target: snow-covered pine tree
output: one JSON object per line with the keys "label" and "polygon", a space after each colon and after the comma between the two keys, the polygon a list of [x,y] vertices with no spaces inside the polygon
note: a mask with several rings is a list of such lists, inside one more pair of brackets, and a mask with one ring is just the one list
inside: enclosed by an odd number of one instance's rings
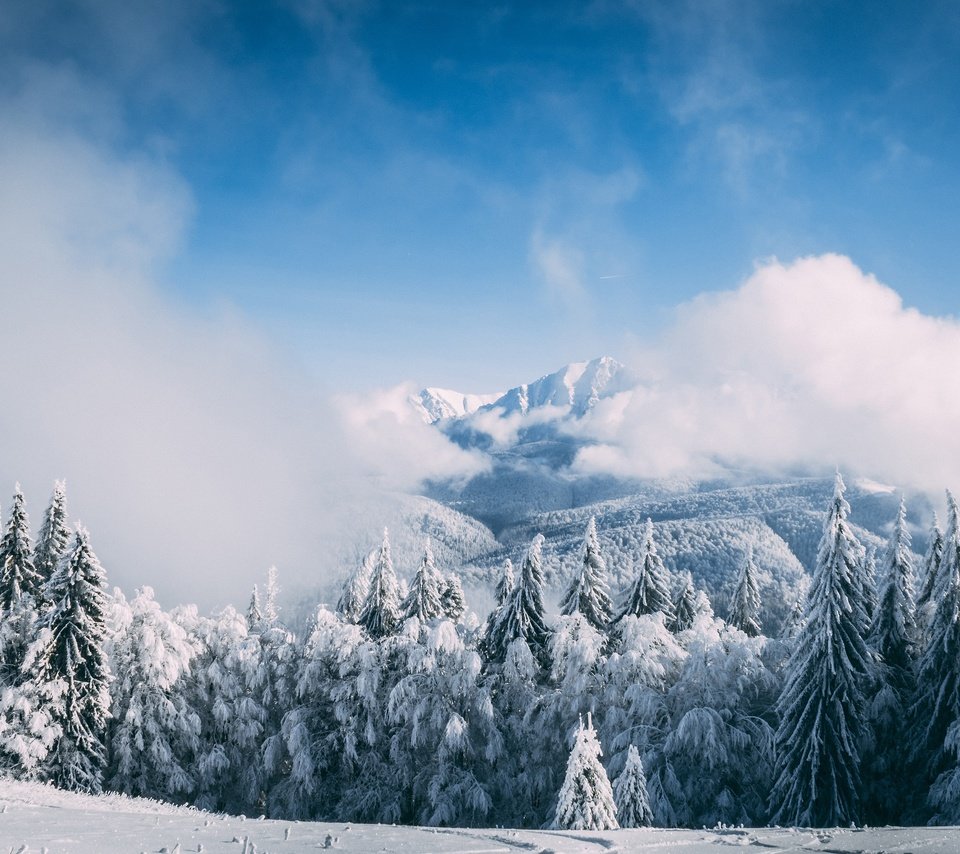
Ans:
{"label": "snow-covered pine tree", "polygon": [[380,549],[373,549],[365,556],[357,567],[344,583],[337,607],[337,612],[345,622],[357,623],[370,589],[370,582],[378,555]]}
{"label": "snow-covered pine tree", "polygon": [[94,793],[101,791],[105,758],[105,737],[110,705],[109,683],[110,675],[104,646],[107,632],[105,621],[106,602],[105,573],[92,549],[88,531],[79,525],[72,545],[47,584],[46,597],[51,607],[40,619],[40,634],[28,650],[23,673],[46,701],[53,721],[62,731],[45,763],[44,776],[61,788]]}
{"label": "snow-covered pine tree", "polygon": [[864,631],[864,638],[868,635],[872,626],[878,600],[878,589],[876,565],[876,548],[872,547],[863,549],[862,572],[861,571],[862,587],[861,593],[866,620]]}
{"label": "snow-covered pine tree", "polygon": [[613,783],[614,798],[617,809],[617,820],[621,828],[633,828],[651,826],[653,822],[653,815],[648,798],[646,778],[641,758],[636,746],[630,744],[626,763],[621,773]]}
{"label": "snow-covered pine tree", "polygon": [[503,662],[509,645],[513,640],[522,639],[541,663],[546,663],[547,645],[550,633],[545,620],[545,608],[543,600],[543,586],[542,549],[544,537],[539,533],[531,543],[523,562],[515,586],[501,608],[497,610],[495,619],[489,625],[484,641],[484,647],[488,658],[492,661]]}
{"label": "snow-covered pine tree", "polygon": [[[682,578],[682,582],[672,608],[672,614],[667,623],[669,629],[675,633],[686,631],[692,627],[698,613],[698,601],[697,592],[694,586],[691,574],[687,571]],[[705,600],[705,604],[709,609],[709,600]]]}
{"label": "snow-covered pine tree", "polygon": [[915,688],[913,669],[917,636],[911,594],[913,572],[910,535],[906,525],[906,506],[902,499],[883,563],[878,602],[868,643],[879,656],[877,684],[869,705],[869,742],[864,752],[864,808],[869,823],[887,823],[898,818],[903,805],[903,781],[897,771],[904,767],[909,733],[907,710]]}
{"label": "snow-covered pine tree", "polygon": [[16,486],[9,518],[0,545],[0,613],[9,614],[20,607],[24,597],[36,598],[42,580],[35,568],[32,555],[29,528],[29,521],[24,505],[24,498],[18,482]]}
{"label": "snow-covered pine tree", "polygon": [[960,718],[960,510],[953,495],[947,492],[948,520],[939,572],[939,579],[934,588],[935,609],[929,623],[927,634],[928,640],[917,666],[917,688],[910,716],[914,735],[911,741],[913,764],[918,774],[915,788],[922,792],[930,782],[929,802],[935,811],[933,820],[939,823],[954,823],[960,819],[960,772],[957,767],[956,757],[960,746],[957,729]]}
{"label": "snow-covered pine tree", "polygon": [[553,828],[571,830],[607,830],[618,829],[617,810],[611,785],[601,761],[602,752],[589,712],[585,728],[581,719],[573,748],[569,757],[565,778],[559,793]]}
{"label": "snow-covered pine tree", "polygon": [[916,602],[916,618],[921,634],[921,644],[925,643],[927,630],[936,608],[937,603],[936,592],[939,577],[939,571],[944,549],[944,536],[939,524],[938,515],[934,513],[929,539],[928,547],[924,557],[922,578],[920,579],[919,592]]}
{"label": "snow-covered pine tree", "polygon": [[263,607],[263,617],[268,626],[276,624],[279,618],[279,607],[277,603],[279,592],[278,575],[278,571],[275,566],[271,566],[268,570]]}
{"label": "snow-covered pine tree", "polygon": [[248,631],[256,631],[264,619],[264,615],[261,606],[258,585],[254,584],[247,610],[246,615]]}
{"label": "snow-covered pine tree", "polygon": [[505,561],[497,581],[495,592],[496,602],[497,607],[501,607],[512,591],[515,583],[515,575],[513,565],[511,560],[508,557]]}
{"label": "snow-covered pine tree", "polygon": [[188,677],[194,650],[183,628],[161,609],[149,587],[139,589],[130,604],[127,625],[108,645],[114,681],[111,686],[112,707],[115,723],[111,733],[109,788],[132,795],[180,801],[192,793],[195,786],[193,768],[199,743],[200,717],[186,704],[186,694],[180,682]]}
{"label": "snow-covered pine tree", "polygon": [[[67,547],[70,540],[70,533],[67,523],[65,484],[62,480],[54,483],[53,493],[37,536],[34,553],[34,566],[40,578],[40,587],[37,595],[42,598],[45,594],[46,587]],[[41,601],[38,605],[42,611],[49,603]]]}
{"label": "snow-covered pine tree", "polygon": [[402,613],[405,618],[415,617],[425,624],[445,612],[441,600],[442,589],[445,589],[445,581],[436,565],[429,537],[424,545],[424,552],[406,598],[402,605]]}
{"label": "snow-covered pine tree", "polygon": [[381,639],[393,633],[396,629],[400,620],[400,609],[398,584],[392,562],[388,532],[385,527],[383,540],[371,576],[369,590],[357,623],[362,626],[373,639]]}
{"label": "snow-covered pine tree", "polygon": [[805,595],[798,595],[781,628],[780,637],[781,640],[792,640],[799,636],[806,619]]}
{"label": "snow-covered pine tree", "polygon": [[761,627],[759,617],[761,603],[756,576],[756,568],[753,561],[752,548],[747,551],[746,559],[741,566],[738,576],[731,604],[729,617],[727,622],[751,637],[758,637],[761,633]]}
{"label": "snow-covered pine tree", "polygon": [[777,756],[774,787],[769,797],[774,824],[809,826],[843,826],[860,820],[860,759],[858,744],[864,729],[865,703],[863,689],[872,677],[873,661],[859,628],[866,622],[862,601],[862,580],[858,578],[863,552],[848,528],[849,505],[844,497],[844,483],[838,471],[833,497],[818,552],[807,601],[806,621],[786,667],[786,680],[777,706],[781,720],[776,735]]}
{"label": "snow-covered pine tree", "polygon": [[617,623],[627,615],[638,616],[660,612],[664,614],[668,621],[672,616],[672,606],[669,589],[669,578],[667,570],[657,551],[652,520],[648,518],[645,527],[641,549],[640,567],[636,578],[626,594],[622,608],[617,618]]}
{"label": "snow-covered pine tree", "polygon": [[565,616],[581,613],[594,628],[600,631],[606,631],[612,617],[613,606],[610,597],[605,563],[600,550],[595,518],[591,516],[586,530],[581,564],[578,572],[574,576],[561,602],[561,614]]}
{"label": "snow-covered pine tree", "polygon": [[441,597],[441,602],[444,616],[455,623],[459,621],[466,609],[465,596],[459,576],[453,573],[448,573],[442,577],[444,582]]}
{"label": "snow-covered pine tree", "polygon": [[29,522],[24,506],[22,493],[17,483],[9,519],[0,543],[0,684],[12,684],[20,680],[20,671],[28,642],[34,636],[41,579],[34,566],[31,554]]}

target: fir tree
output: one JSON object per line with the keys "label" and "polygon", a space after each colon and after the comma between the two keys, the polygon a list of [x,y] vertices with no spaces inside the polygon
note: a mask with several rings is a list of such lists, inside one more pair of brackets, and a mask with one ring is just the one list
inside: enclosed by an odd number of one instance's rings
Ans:
{"label": "fir tree", "polygon": [[545,539],[539,533],[534,539],[525,557],[516,583],[509,597],[498,611],[495,618],[489,626],[484,642],[485,649],[490,660],[502,662],[512,641],[522,639],[541,663],[545,663],[549,631],[545,621],[545,609],[543,599],[542,545]]}
{"label": "fir tree", "polygon": [[917,788],[922,791],[932,781],[929,799],[939,821],[952,823],[960,819],[959,797],[960,786],[955,758],[957,746],[956,729],[960,714],[960,511],[952,494],[947,492],[948,521],[943,550],[934,597],[936,604],[928,629],[928,641],[917,665],[917,689],[911,712],[911,719],[914,735],[911,740],[913,763],[919,774]]}
{"label": "fir tree", "polygon": [[276,566],[271,566],[268,570],[267,574],[266,593],[263,606],[263,619],[267,625],[274,625],[278,622],[279,616],[279,608],[277,602],[278,594],[279,596],[278,573]]}
{"label": "fir tree", "polygon": [[421,623],[426,623],[445,612],[441,600],[441,586],[443,579],[435,562],[429,538],[427,539],[422,557],[407,596],[402,605],[404,618],[417,617]]}
{"label": "fir tree", "polygon": [[400,619],[400,609],[398,585],[392,562],[388,532],[384,528],[384,536],[371,577],[369,590],[357,623],[364,628],[373,639],[380,639],[394,633]]}
{"label": "fir tree", "polygon": [[602,631],[607,628],[612,617],[613,608],[609,593],[609,588],[606,577],[606,565],[600,550],[595,518],[591,517],[587,527],[581,564],[561,602],[561,614],[567,617],[580,612],[595,629]]}
{"label": "fir tree", "polygon": [[631,744],[629,748],[625,767],[613,784],[614,799],[617,807],[617,818],[621,828],[633,828],[651,826],[653,822],[653,815],[649,802],[646,778],[641,757],[636,747]]}
{"label": "fir tree", "polygon": [[[67,547],[70,540],[70,533],[67,523],[65,485],[63,481],[56,481],[50,503],[45,513],[38,535],[34,552],[34,566],[40,578],[38,595],[41,599],[45,594],[46,587]],[[39,602],[41,609],[51,603]]]}
{"label": "fir tree", "polygon": [[668,620],[672,617],[672,606],[669,590],[668,573],[657,551],[654,537],[652,521],[648,518],[646,523],[641,550],[640,568],[636,578],[628,591],[621,611],[617,618],[618,622],[628,615],[639,616],[660,612],[664,614]]}
{"label": "fir tree", "polygon": [[910,534],[906,526],[906,504],[902,500],[885,557],[877,607],[869,640],[870,645],[879,656],[879,679],[869,707],[870,737],[869,749],[863,751],[865,759],[865,809],[870,822],[887,822],[897,817],[902,806],[902,781],[897,773],[904,765],[908,735],[906,712],[914,690],[913,670],[916,634],[910,587],[913,575]]}
{"label": "fir tree", "polygon": [[460,579],[457,575],[451,573],[445,576],[445,582],[441,596],[441,602],[444,615],[453,622],[458,622],[465,612],[466,608],[464,593]]}
{"label": "fir tree", "polygon": [[194,651],[183,628],[161,610],[150,587],[143,587],[129,605],[128,625],[110,644],[111,664],[115,679],[111,687],[116,725],[112,728],[110,788],[130,795],[179,800],[192,793],[195,783],[192,767],[199,741],[200,719],[187,705],[180,681],[187,676]]}
{"label": "fir tree", "polygon": [[358,621],[370,589],[370,581],[378,554],[378,549],[374,549],[366,555],[353,573],[349,576],[344,584],[337,606],[337,612],[346,622],[354,623]]}
{"label": "fir tree", "polygon": [[101,790],[105,755],[106,722],[109,715],[109,672],[104,646],[106,635],[105,615],[106,599],[104,590],[105,574],[91,547],[87,530],[78,526],[73,544],[47,584],[46,597],[52,606],[40,619],[41,634],[28,651],[23,671],[48,701],[51,718],[63,731],[46,761],[45,776],[62,788],[95,793]]}
{"label": "fir tree", "polygon": [[[697,592],[694,587],[691,574],[687,571],[683,579],[683,583],[678,592],[676,600],[673,604],[672,613],[667,625],[672,632],[679,633],[691,628],[697,616],[699,608]],[[709,610],[709,599],[703,603]]]}
{"label": "fir tree", "polygon": [[263,612],[261,606],[258,585],[254,584],[252,591],[251,596],[246,615],[248,630],[253,631],[257,629],[261,624],[264,618]]}
{"label": "fir tree", "polygon": [[944,547],[944,537],[939,525],[939,520],[936,513],[934,513],[928,546],[923,563],[923,574],[916,603],[916,612],[918,625],[925,638],[926,632],[936,608],[936,593]]}
{"label": "fir tree", "polygon": [[732,601],[728,623],[739,629],[752,638],[761,635],[759,616],[761,602],[756,577],[756,569],[754,565],[752,549],[749,549],[745,560],[740,569]]}
{"label": "fir tree", "polygon": [[40,588],[41,578],[35,568],[32,556],[29,529],[29,520],[24,507],[24,498],[19,484],[16,484],[10,516],[0,544],[0,613],[7,615],[20,608],[24,597],[35,600]]}
{"label": "fir tree", "polygon": [[504,563],[496,585],[495,594],[497,607],[502,606],[512,591],[515,583],[515,576],[512,562],[508,557]]}
{"label": "fir tree", "polygon": [[559,793],[553,828],[571,830],[609,830],[618,829],[617,810],[611,785],[601,761],[602,751],[589,714],[585,728],[581,719],[574,746],[569,757],[565,778]]}
{"label": "fir tree", "polygon": [[872,660],[859,629],[866,619],[863,610],[860,579],[856,578],[862,555],[848,525],[849,506],[844,497],[844,484],[838,472],[833,500],[820,544],[807,602],[807,619],[787,666],[785,684],[777,706],[781,721],[776,736],[777,755],[774,787],[769,798],[774,824],[808,826],[838,826],[860,821],[860,757],[857,745],[863,733],[865,711],[863,689],[871,676]]}

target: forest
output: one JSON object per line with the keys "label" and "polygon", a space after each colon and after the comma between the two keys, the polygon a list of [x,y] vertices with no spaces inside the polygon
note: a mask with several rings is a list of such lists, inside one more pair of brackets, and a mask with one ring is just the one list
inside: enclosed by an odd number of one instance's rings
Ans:
{"label": "forest", "polygon": [[876,568],[851,528],[843,481],[838,472],[809,586],[776,636],[766,636],[760,620],[763,593],[748,549],[726,614],[718,615],[688,574],[669,572],[658,551],[654,526],[647,520],[641,551],[622,590],[613,592],[594,519],[587,524],[577,565],[555,615],[545,608],[541,536],[534,537],[519,567],[506,560],[495,580],[495,606],[484,621],[471,612],[455,569],[437,565],[428,539],[412,577],[401,580],[392,563],[389,535],[350,573],[335,607],[318,606],[307,630],[295,634],[281,618],[275,569],[244,611],[229,606],[209,617],[189,605],[164,611],[149,588],[112,592],[84,527],[69,527],[64,486],[58,482],[34,540],[18,485],[0,542],[0,759],[5,775],[85,792],[115,791],[247,816],[432,825],[603,829],[639,826],[957,824],[960,818],[960,510],[949,492],[945,532],[934,518],[926,556],[914,558],[903,502]]}

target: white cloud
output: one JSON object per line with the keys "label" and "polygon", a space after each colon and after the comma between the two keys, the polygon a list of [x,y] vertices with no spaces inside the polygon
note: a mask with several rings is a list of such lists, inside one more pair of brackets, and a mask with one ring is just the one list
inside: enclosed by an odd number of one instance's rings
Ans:
{"label": "white cloud", "polygon": [[584,258],[583,253],[563,239],[547,236],[538,228],[531,237],[530,250],[530,259],[535,271],[546,287],[548,295],[569,306],[580,301],[587,295],[582,282],[583,276]]}
{"label": "white cloud", "polygon": [[[79,81],[40,75],[29,78],[18,95],[0,101],[0,317],[3,360],[0,372],[0,500],[22,481],[36,528],[55,478],[67,478],[70,514],[88,526],[111,581],[128,589],[149,582],[167,602],[196,600],[204,606],[244,601],[252,584],[275,562],[285,587],[319,583],[342,569],[336,562],[359,540],[375,539],[379,531],[357,531],[355,508],[366,505],[382,484],[410,489],[425,474],[457,472],[478,463],[424,426],[396,416],[376,422],[354,410],[346,421],[294,358],[231,312],[200,318],[164,296],[157,283],[164,261],[176,252],[193,207],[189,189],[159,158],[127,155],[106,135],[93,132],[98,111],[106,121],[120,121],[108,101],[100,101]],[[59,108],[65,87],[86,106],[87,120],[63,119]]]}
{"label": "white cloud", "polygon": [[632,354],[631,361],[643,370],[645,381],[626,403],[622,398],[605,403],[580,428],[603,440],[600,446],[584,450],[578,462],[580,468],[648,476],[713,471],[719,462],[762,468],[841,465],[900,484],[933,489],[960,483],[960,465],[953,450],[960,423],[960,381],[954,367],[960,363],[960,324],[955,319],[930,317],[904,306],[898,294],[840,255],[803,258],[789,264],[766,262],[737,290],[702,295],[678,309],[674,324],[654,347]]}

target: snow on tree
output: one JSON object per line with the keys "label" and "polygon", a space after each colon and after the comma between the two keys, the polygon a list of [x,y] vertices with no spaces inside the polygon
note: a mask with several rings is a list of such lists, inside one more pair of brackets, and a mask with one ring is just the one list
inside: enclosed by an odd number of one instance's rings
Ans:
{"label": "snow on tree", "polygon": [[[53,711],[62,704],[66,682],[61,679],[41,686],[29,680],[5,687],[0,694],[0,768],[18,779],[31,780],[40,778],[47,758],[62,734],[62,724],[54,718]],[[43,630],[41,636],[49,634],[49,630]]]}
{"label": "snow on tree", "polygon": [[508,557],[505,561],[497,581],[495,592],[496,602],[497,607],[501,607],[512,591],[515,583],[515,577],[513,565],[511,560]]}
{"label": "snow on tree", "polygon": [[792,640],[799,636],[806,620],[805,596],[798,596],[788,614],[788,615],[781,628],[780,638],[783,640]]}
{"label": "snow on tree", "polygon": [[402,604],[402,613],[405,618],[415,617],[422,623],[426,623],[444,613],[441,597],[442,590],[446,588],[445,581],[436,565],[429,537],[424,545],[424,552],[406,598]]}
{"label": "snow on tree", "polygon": [[28,517],[24,507],[24,498],[18,482],[15,489],[11,511],[3,536],[0,540],[0,613],[8,614],[20,607],[23,597],[35,598],[39,590],[41,579],[34,566],[31,550]]}
{"label": "snow on tree", "polygon": [[939,580],[934,589],[935,608],[928,627],[928,640],[917,666],[917,689],[910,715],[915,736],[911,739],[913,763],[919,774],[918,787],[922,791],[925,783],[933,782],[928,799],[935,812],[933,820],[939,823],[956,823],[960,818],[960,772],[956,759],[960,752],[959,724],[960,718],[960,511],[953,495],[947,492],[948,520],[939,572]]}
{"label": "snow on tree", "polygon": [[609,830],[618,829],[617,810],[611,785],[601,761],[602,751],[592,724],[592,718],[588,712],[586,728],[581,718],[574,745],[569,757],[565,778],[559,793],[553,828],[571,830]]}
{"label": "snow on tree", "polygon": [[92,549],[87,529],[78,526],[73,544],[56,569],[47,586],[46,598],[51,604],[40,620],[41,633],[28,650],[23,669],[27,680],[33,682],[40,696],[47,703],[52,719],[61,729],[61,734],[45,762],[44,776],[62,788],[93,793],[101,791],[106,754],[105,745],[106,727],[110,705],[109,683],[110,675],[104,646],[107,632],[105,623],[106,601],[104,571]]}
{"label": "snow on tree", "polygon": [[[672,607],[672,613],[667,622],[668,628],[675,633],[686,631],[692,627],[698,611],[698,606],[703,600],[698,601],[697,591],[694,586],[691,574],[687,571],[682,578],[682,583]],[[709,599],[704,603],[709,610]]]}
{"label": "snow on tree", "polygon": [[115,721],[111,734],[111,765],[108,779],[110,788],[132,795],[179,801],[191,794],[196,786],[192,768],[199,742],[200,718],[187,704],[181,681],[189,677],[189,667],[195,651],[182,627],[160,608],[150,587],[140,588],[131,603],[118,602],[129,611],[125,628],[113,637],[108,645],[114,681],[111,686],[112,710]]}
{"label": "snow on tree", "polygon": [[600,550],[595,518],[591,516],[586,530],[581,565],[571,582],[560,604],[561,614],[568,616],[580,612],[596,630],[606,630],[612,617],[613,606],[610,597],[607,579],[606,565]]}
{"label": "snow on tree", "polygon": [[370,581],[378,554],[378,548],[367,553],[353,573],[349,576],[344,584],[337,606],[337,613],[347,622],[354,623],[358,621],[370,589]]}
{"label": "snow on tree", "polygon": [[372,572],[369,589],[358,622],[374,640],[379,639],[394,633],[400,621],[400,609],[398,584],[392,562],[388,532],[385,527],[383,540]]}
{"label": "snow on tree", "polygon": [[246,617],[230,606],[212,618],[198,617],[195,605],[174,611],[174,619],[186,632],[195,653],[191,663],[191,677],[186,683],[186,704],[200,716],[199,745],[191,768],[196,780],[195,803],[203,809],[248,814],[261,806],[264,770],[260,755],[265,713],[255,696],[253,686],[260,659],[259,637],[248,632]]}
{"label": "snow on tree", "polygon": [[550,633],[545,621],[545,608],[543,598],[544,580],[542,562],[542,546],[545,538],[539,533],[533,540],[524,559],[517,581],[510,595],[498,611],[484,639],[485,649],[490,660],[503,662],[510,642],[519,639],[524,640],[532,653],[543,663],[546,658],[546,648]]}
{"label": "snow on tree", "polygon": [[862,579],[858,578],[863,553],[848,527],[849,505],[844,497],[844,483],[838,472],[833,496],[819,548],[807,601],[806,621],[786,667],[786,681],[777,706],[781,721],[776,735],[777,757],[774,787],[769,798],[774,824],[808,826],[838,826],[860,821],[860,758],[858,743],[863,733],[865,710],[864,688],[872,676],[873,663],[860,629],[867,619],[863,610]]}
{"label": "snow on tree", "polygon": [[248,630],[255,631],[261,624],[264,618],[263,611],[261,607],[258,585],[254,584],[246,614]]}
{"label": "snow on tree", "polygon": [[648,518],[644,530],[639,571],[624,600],[617,622],[629,615],[638,616],[661,612],[671,619],[673,608],[670,597],[668,572],[657,551],[652,520]]}
{"label": "snow on tree", "polygon": [[937,606],[937,592],[940,576],[940,568],[944,547],[944,536],[939,524],[939,520],[935,512],[929,538],[928,548],[924,557],[923,566],[923,575],[920,581],[920,591],[916,601],[916,614],[917,622],[925,638],[927,630]]}
{"label": "snow on tree", "polygon": [[746,558],[740,568],[731,604],[728,622],[752,638],[761,635],[759,616],[761,603],[757,581],[752,549],[748,549]]}
{"label": "snow on tree", "polygon": [[[65,486],[64,481],[56,481],[54,487],[52,497],[43,519],[36,541],[33,559],[34,566],[40,578],[40,588],[37,596],[43,598],[46,584],[53,574],[70,541],[70,531],[67,525]],[[38,603],[42,608],[49,603]]]}
{"label": "snow on tree", "polygon": [[624,768],[613,784],[614,799],[617,807],[617,819],[621,828],[647,827],[653,825],[653,814],[649,803],[646,778],[641,757],[635,746],[631,744],[628,749],[628,755]]}
{"label": "snow on tree", "polygon": [[869,705],[869,741],[864,750],[864,802],[867,819],[872,822],[886,820],[898,814],[903,805],[902,784],[898,771],[905,766],[906,754],[905,747],[909,739],[906,711],[915,689],[913,668],[917,636],[911,594],[913,572],[910,534],[906,525],[906,506],[902,499],[885,556],[877,604],[869,644],[879,656],[877,685]]}
{"label": "snow on tree", "polygon": [[391,756],[411,794],[410,819],[421,824],[451,826],[482,823],[489,815],[492,805],[488,782],[490,765],[500,757],[502,740],[495,724],[493,706],[488,692],[480,683],[481,661],[476,652],[467,648],[453,623],[447,620],[440,620],[420,632],[417,642],[406,646],[399,679],[389,693],[388,720],[397,730],[391,740]]}
{"label": "snow on tree", "polygon": [[263,616],[264,620],[268,625],[272,625],[276,624],[279,618],[279,608],[277,604],[277,599],[279,594],[278,573],[276,566],[272,566],[268,569],[267,576],[266,590],[263,607]]}
{"label": "snow on tree", "polygon": [[444,615],[454,623],[458,622],[463,615],[466,609],[465,599],[461,581],[459,577],[453,573],[448,573],[443,578],[444,584],[441,596],[441,601]]}

